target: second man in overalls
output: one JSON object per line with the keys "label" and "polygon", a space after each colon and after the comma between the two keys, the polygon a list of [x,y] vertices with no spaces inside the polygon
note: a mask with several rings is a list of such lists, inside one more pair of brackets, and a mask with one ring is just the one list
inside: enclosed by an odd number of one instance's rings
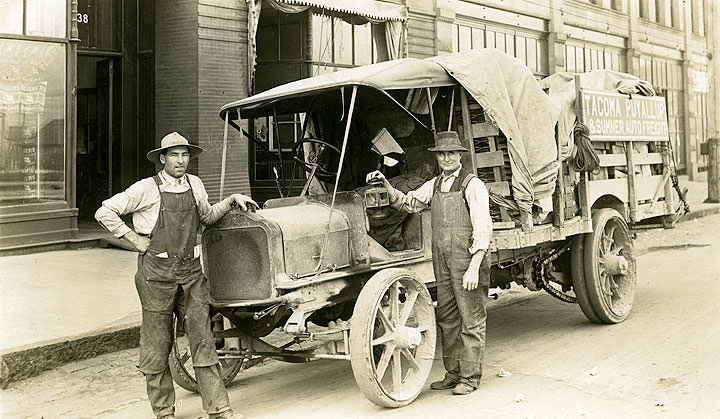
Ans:
{"label": "second man in overalls", "polygon": [[444,379],[430,384],[434,390],[453,389],[454,394],[469,394],[477,388],[482,374],[486,329],[486,307],[490,277],[490,255],[488,251],[492,228],[492,222],[489,211],[489,195],[483,182],[472,173],[462,167],[461,160],[462,152],[469,151],[461,144],[456,131],[437,132],[435,147],[429,148],[436,156],[442,174],[428,181],[415,190],[405,194],[395,189],[378,170],[367,175],[368,180],[373,178],[382,180],[394,207],[407,212],[417,212],[430,206],[431,212],[433,266],[437,289],[437,320],[441,333],[444,365],[446,370]]}

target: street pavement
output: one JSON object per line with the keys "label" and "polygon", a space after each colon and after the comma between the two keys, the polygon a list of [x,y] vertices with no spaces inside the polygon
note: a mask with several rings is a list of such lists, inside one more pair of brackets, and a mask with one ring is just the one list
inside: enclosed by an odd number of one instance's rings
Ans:
{"label": "street pavement", "polygon": [[[699,418],[720,417],[720,380],[720,355],[716,344],[720,339],[717,298],[720,293],[720,259],[716,250],[720,247],[720,213],[680,224],[675,229],[642,231],[635,242],[644,253],[638,259],[638,279],[633,312],[625,322],[615,325],[595,325],[587,321],[576,304],[565,304],[540,291],[505,304],[502,296],[489,310],[487,351],[481,389],[468,396],[452,396],[449,391],[431,391],[427,382],[416,402],[399,409],[383,409],[366,400],[356,386],[349,362],[325,360],[307,364],[291,364],[273,361],[242,371],[228,389],[233,407],[250,418],[361,418],[370,417],[411,418]],[[145,393],[144,379],[135,367],[138,350],[133,348],[71,363],[11,385],[0,394],[0,417],[25,418],[151,418],[152,414]],[[203,417],[199,396],[178,388],[177,418],[184,419]],[[430,380],[442,377],[443,367],[437,355]],[[510,375],[498,376],[501,370],[509,371]]]}
{"label": "street pavement", "polygon": [[[22,255],[0,257],[0,325],[0,387],[72,361],[96,356],[104,353],[137,346],[140,308],[132,279],[136,266],[136,253],[116,248],[89,248],[87,249],[54,251]],[[720,204],[708,204],[703,202],[707,196],[707,187],[702,176],[697,182],[689,182],[685,176],[680,177],[681,186],[688,188],[688,199],[692,212],[685,218],[689,220],[720,212]],[[519,287],[504,293],[502,300],[509,301],[530,293]],[[644,253],[650,245],[638,240],[638,253]],[[641,237],[647,231],[640,231]]]}

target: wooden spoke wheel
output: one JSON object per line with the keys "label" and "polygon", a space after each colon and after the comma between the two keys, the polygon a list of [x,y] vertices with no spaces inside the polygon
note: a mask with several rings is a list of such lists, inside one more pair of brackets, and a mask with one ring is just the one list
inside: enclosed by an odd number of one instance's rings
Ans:
{"label": "wooden spoke wheel", "polygon": [[613,209],[602,209],[593,214],[593,232],[574,239],[571,254],[572,275],[575,292],[582,310],[588,319],[596,323],[614,324],[624,321],[630,313],[633,304],[636,282],[636,261],[633,249],[632,237],[626,222],[620,214]]}
{"label": "wooden spoke wheel", "polygon": [[[198,384],[195,376],[190,349],[189,341],[182,328],[178,328],[177,317],[174,322],[175,335],[169,358],[170,371],[173,379],[180,387],[192,392],[199,392]],[[227,355],[220,354],[220,374],[225,386],[229,385],[234,379],[243,366],[244,358],[228,358]],[[228,338],[216,340],[216,348],[219,351],[231,351],[239,349],[239,344],[237,339]],[[221,322],[213,322],[215,332],[220,326]],[[227,319],[222,318],[224,324],[230,327]],[[218,314],[215,316],[222,316]]]}
{"label": "wooden spoke wheel", "polygon": [[356,302],[351,322],[350,339],[351,364],[356,381],[364,395],[375,404],[386,407],[400,407],[408,404],[416,398],[425,384],[433,362],[436,338],[435,316],[431,297],[424,283],[411,271],[392,268],[378,272],[365,284]]}

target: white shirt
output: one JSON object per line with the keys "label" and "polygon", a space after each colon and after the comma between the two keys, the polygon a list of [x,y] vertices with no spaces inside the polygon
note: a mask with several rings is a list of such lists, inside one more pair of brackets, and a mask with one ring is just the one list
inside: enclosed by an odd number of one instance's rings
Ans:
{"label": "white shirt", "polygon": [[[147,235],[151,233],[158,219],[160,206],[160,194],[156,183],[152,176],[136,182],[127,189],[102,202],[102,206],[95,213],[96,220],[118,238],[123,236],[132,230],[130,228],[119,216],[132,213],[133,226],[136,233]],[[178,179],[174,178],[161,170],[158,174],[162,183],[159,187],[163,192],[178,193],[183,193],[188,190],[191,184],[201,222],[205,225],[213,224],[230,210],[233,199],[229,197],[211,206],[208,201],[207,193],[200,178],[189,173]]]}
{"label": "white shirt", "polygon": [[[468,204],[473,233],[473,242],[468,251],[473,254],[480,250],[487,251],[492,233],[492,221],[489,210],[489,194],[483,182],[474,176],[467,185],[465,191],[465,198]],[[433,194],[433,187],[437,176],[405,195],[396,189],[389,197],[393,207],[406,212],[418,212],[429,207]],[[441,192],[448,192],[459,175],[461,167],[445,178],[440,187]]]}

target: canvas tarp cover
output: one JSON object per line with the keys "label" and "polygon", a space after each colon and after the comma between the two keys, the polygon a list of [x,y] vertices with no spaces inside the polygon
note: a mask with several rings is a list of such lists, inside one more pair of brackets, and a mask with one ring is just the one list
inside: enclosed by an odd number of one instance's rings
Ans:
{"label": "canvas tarp cover", "polygon": [[483,49],[431,58],[427,59],[440,65],[465,88],[482,107],[491,120],[506,136],[512,172],[512,186],[513,198],[521,210],[530,211],[533,202],[551,195],[554,189],[558,172],[557,147],[554,128],[560,109],[544,92],[529,69],[519,60],[496,49]]}
{"label": "canvas tarp cover", "polygon": [[[558,128],[558,141],[560,145],[560,154],[562,161],[571,156],[574,148],[573,131],[576,119],[575,104],[576,92],[574,80],[576,73],[564,72],[558,72],[540,81],[541,88],[547,89],[550,99],[562,108],[557,120]],[[579,74],[580,85],[583,89],[608,92],[617,92],[629,94],[640,94],[651,96],[655,94],[650,83],[633,75],[609,70],[594,70]]]}

